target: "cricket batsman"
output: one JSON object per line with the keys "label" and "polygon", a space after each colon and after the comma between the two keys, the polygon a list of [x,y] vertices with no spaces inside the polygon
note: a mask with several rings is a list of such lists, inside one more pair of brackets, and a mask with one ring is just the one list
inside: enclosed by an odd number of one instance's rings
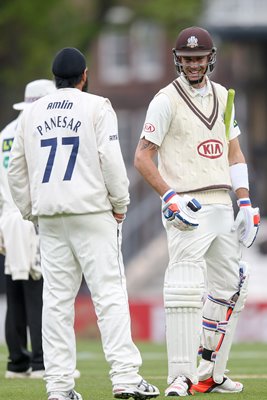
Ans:
{"label": "cricket batsman", "polygon": [[[197,392],[237,393],[243,391],[243,384],[232,380],[226,374],[226,367],[238,319],[246,299],[248,283],[248,267],[242,259],[242,246],[249,247],[253,244],[258,230],[260,218],[258,208],[253,208],[250,200],[247,164],[239,144],[240,130],[235,120],[234,91],[229,91],[221,85],[210,80],[209,75],[214,69],[216,61],[216,49],[208,31],[199,27],[190,27],[180,32],[173,50],[174,63],[179,77],[158,92],[149,105],[135,157],[135,166],[148,183],[160,195],[162,202],[162,217],[167,236],[169,255],[169,263],[165,273],[164,290],[164,304],[166,316],[166,336],[168,360],[168,385],[164,396],[187,396]],[[235,193],[239,211],[235,220],[230,190]],[[197,355],[201,344],[202,358],[197,367]],[[158,154],[158,167],[153,160]],[[205,290],[207,295],[203,306]]]}

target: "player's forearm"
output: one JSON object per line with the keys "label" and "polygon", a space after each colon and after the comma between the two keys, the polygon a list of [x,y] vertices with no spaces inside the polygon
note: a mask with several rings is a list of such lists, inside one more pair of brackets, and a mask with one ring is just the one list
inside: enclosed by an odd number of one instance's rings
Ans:
{"label": "player's forearm", "polygon": [[10,190],[14,202],[22,214],[23,218],[28,219],[28,216],[31,215],[31,207],[30,186],[28,176],[28,171],[26,163],[25,158],[20,151],[16,139],[13,144],[13,145],[9,162],[7,177]]}
{"label": "player's forearm", "polygon": [[159,173],[157,168],[153,161],[150,157],[142,156],[137,150],[134,163],[135,167],[138,171],[144,178],[151,187],[161,196],[168,190],[170,189],[169,185],[165,182]]}
{"label": "player's forearm", "polygon": [[249,198],[249,190],[244,188],[240,188],[235,191],[235,192],[237,199],[245,198]]}
{"label": "player's forearm", "polygon": [[242,151],[240,147],[238,138],[235,138],[229,142],[229,146],[228,157],[229,165],[232,166],[239,163],[246,163],[246,161]]}

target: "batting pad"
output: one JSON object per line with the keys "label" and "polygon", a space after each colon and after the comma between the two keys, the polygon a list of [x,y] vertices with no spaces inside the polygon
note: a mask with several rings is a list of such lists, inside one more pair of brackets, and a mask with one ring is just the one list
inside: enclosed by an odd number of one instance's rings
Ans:
{"label": "batting pad", "polygon": [[242,264],[240,262],[240,285],[239,290],[230,300],[216,299],[208,296],[203,309],[203,331],[202,338],[203,352],[202,356],[205,360],[201,360],[198,370],[199,379],[204,380],[211,376],[216,383],[222,383],[224,376],[229,355],[236,327],[240,313],[244,306],[247,295],[248,287],[248,266],[243,261]]}
{"label": "batting pad", "polygon": [[201,328],[202,306],[203,306],[202,299],[204,291],[204,275],[203,273],[204,263],[180,262],[169,265],[165,275],[164,294],[164,304],[166,316],[166,335],[168,359],[168,384],[171,384],[176,377],[180,375],[184,375],[194,383],[198,383],[197,372],[197,354],[200,341]]}

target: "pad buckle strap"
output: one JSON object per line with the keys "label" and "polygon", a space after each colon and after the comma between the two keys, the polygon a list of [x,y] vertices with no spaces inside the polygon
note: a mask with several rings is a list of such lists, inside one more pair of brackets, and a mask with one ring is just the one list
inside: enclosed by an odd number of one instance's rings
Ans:
{"label": "pad buckle strap", "polygon": [[208,361],[215,362],[217,352],[215,351],[210,350],[203,348],[202,353],[202,358]]}
{"label": "pad buckle strap", "polygon": [[208,295],[207,298],[211,301],[222,306],[224,306],[230,308],[234,308],[235,304],[235,301],[232,300],[228,301],[221,299],[217,299],[215,298],[210,295]]}
{"label": "pad buckle strap", "polygon": [[203,328],[208,330],[225,334],[228,321],[216,321],[203,318],[202,324]]}

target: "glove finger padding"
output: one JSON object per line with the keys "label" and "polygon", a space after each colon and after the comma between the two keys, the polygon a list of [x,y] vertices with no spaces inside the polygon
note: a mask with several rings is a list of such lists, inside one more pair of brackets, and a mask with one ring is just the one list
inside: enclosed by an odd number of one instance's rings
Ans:
{"label": "glove finger padding", "polygon": [[201,207],[200,203],[195,199],[185,195],[184,197],[177,195],[177,193],[172,190],[169,190],[163,195],[162,200],[163,200],[162,211],[165,219],[172,224],[172,226],[182,231],[188,231],[196,229],[199,225],[194,213],[198,211]]}
{"label": "glove finger padding", "polygon": [[232,231],[238,231],[240,241],[244,246],[248,248],[252,245],[256,238],[258,231],[260,223],[260,217],[259,208],[251,208],[251,204],[249,199],[241,199],[237,202],[240,208],[233,226]]}
{"label": "glove finger padding", "polygon": [[189,231],[193,230],[197,228],[199,224],[197,218],[193,215],[189,215],[190,211],[187,213],[182,210],[179,211],[181,212],[175,214],[174,218],[170,221],[173,226],[178,229],[182,231]]}

